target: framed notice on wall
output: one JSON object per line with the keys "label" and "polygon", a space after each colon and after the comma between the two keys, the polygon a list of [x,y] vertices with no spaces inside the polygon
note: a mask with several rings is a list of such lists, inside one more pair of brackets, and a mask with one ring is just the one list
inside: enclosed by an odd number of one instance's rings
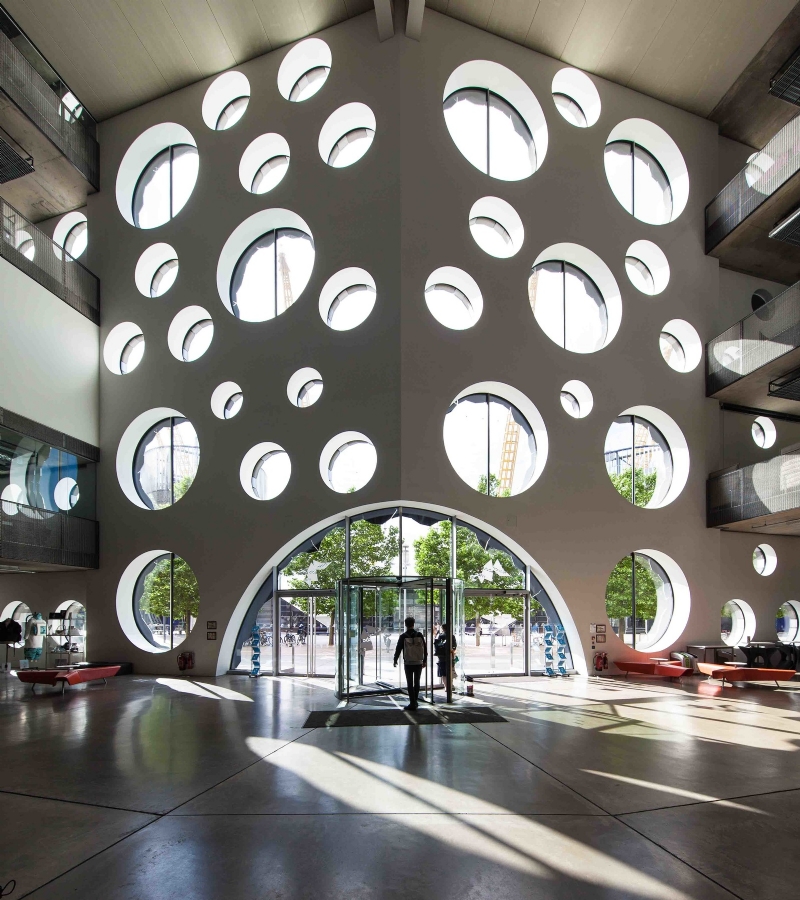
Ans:
{"label": "framed notice on wall", "polygon": [[215,631],[207,631],[207,640],[214,641],[218,640],[217,639],[217,632]]}
{"label": "framed notice on wall", "polygon": [[213,631],[217,630],[217,621],[215,620],[207,620],[207,624],[206,626],[208,631]]}
{"label": "framed notice on wall", "polygon": [[599,636],[599,634],[603,634],[603,636],[606,632],[606,625],[604,624],[597,624],[596,627],[596,632]]}

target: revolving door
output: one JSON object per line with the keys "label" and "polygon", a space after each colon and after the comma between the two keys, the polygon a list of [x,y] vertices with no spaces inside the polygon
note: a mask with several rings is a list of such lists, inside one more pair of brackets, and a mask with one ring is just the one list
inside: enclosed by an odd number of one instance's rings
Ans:
{"label": "revolving door", "polygon": [[420,697],[434,703],[434,690],[440,690],[449,703],[452,699],[454,674],[453,659],[447,655],[441,676],[432,645],[437,635],[448,623],[459,647],[462,643],[464,623],[463,583],[459,579],[410,576],[386,577],[380,576],[344,579],[338,583],[337,608],[337,668],[336,694],[341,699],[348,700],[361,696],[401,693],[406,689],[402,658],[395,669],[392,661],[399,637],[405,629],[404,620],[411,615],[415,620],[415,629],[424,635],[428,653],[428,662],[422,674]]}

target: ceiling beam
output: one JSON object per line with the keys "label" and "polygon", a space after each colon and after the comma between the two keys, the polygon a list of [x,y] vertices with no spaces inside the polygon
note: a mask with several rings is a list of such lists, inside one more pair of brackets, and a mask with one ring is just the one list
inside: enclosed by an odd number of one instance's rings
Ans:
{"label": "ceiling beam", "polygon": [[425,6],[425,0],[409,0],[406,25],[406,36],[418,41],[420,40]]}
{"label": "ceiling beam", "polygon": [[393,6],[391,0],[374,0],[379,41],[382,42],[393,37],[394,33]]}

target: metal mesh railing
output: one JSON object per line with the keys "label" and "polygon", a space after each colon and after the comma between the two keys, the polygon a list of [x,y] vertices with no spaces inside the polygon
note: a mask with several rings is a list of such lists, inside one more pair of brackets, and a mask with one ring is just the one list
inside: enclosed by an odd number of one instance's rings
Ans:
{"label": "metal mesh railing", "polygon": [[5,500],[0,503],[0,557],[5,559],[89,568],[99,568],[99,527],[96,521],[77,517],[59,512],[44,510]]}
{"label": "metal mesh railing", "polygon": [[800,517],[800,453],[787,453],[769,460],[709,478],[707,484],[707,527],[717,527],[776,513],[796,511]]}
{"label": "metal mesh railing", "polygon": [[706,396],[714,396],[717,392],[786,353],[800,346],[800,281],[707,343],[706,350]]}
{"label": "metal mesh railing", "polygon": [[84,112],[77,118],[43,77],[8,37],[0,30],[0,88],[33,123],[70,161],[84,176],[95,189],[99,189],[99,149],[96,137],[96,126],[92,118]]}
{"label": "metal mesh railing", "polygon": [[785,125],[748,163],[707,206],[705,211],[706,233],[706,252],[713,250],[717,245],[791,177],[800,170],[800,115]]}
{"label": "metal mesh railing", "polygon": [[79,312],[99,325],[100,288],[97,277],[57,245],[12,206],[0,198],[0,255]]}

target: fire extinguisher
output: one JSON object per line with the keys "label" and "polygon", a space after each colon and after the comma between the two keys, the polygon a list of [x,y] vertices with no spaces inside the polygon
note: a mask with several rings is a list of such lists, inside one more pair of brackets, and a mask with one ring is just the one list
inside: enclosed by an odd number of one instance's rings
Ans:
{"label": "fire extinguisher", "polygon": [[194,651],[186,651],[178,654],[177,659],[178,666],[181,671],[188,669],[192,669],[194,666]]}
{"label": "fire extinguisher", "polygon": [[597,673],[608,669],[608,660],[606,652],[597,652],[594,656],[594,668]]}

